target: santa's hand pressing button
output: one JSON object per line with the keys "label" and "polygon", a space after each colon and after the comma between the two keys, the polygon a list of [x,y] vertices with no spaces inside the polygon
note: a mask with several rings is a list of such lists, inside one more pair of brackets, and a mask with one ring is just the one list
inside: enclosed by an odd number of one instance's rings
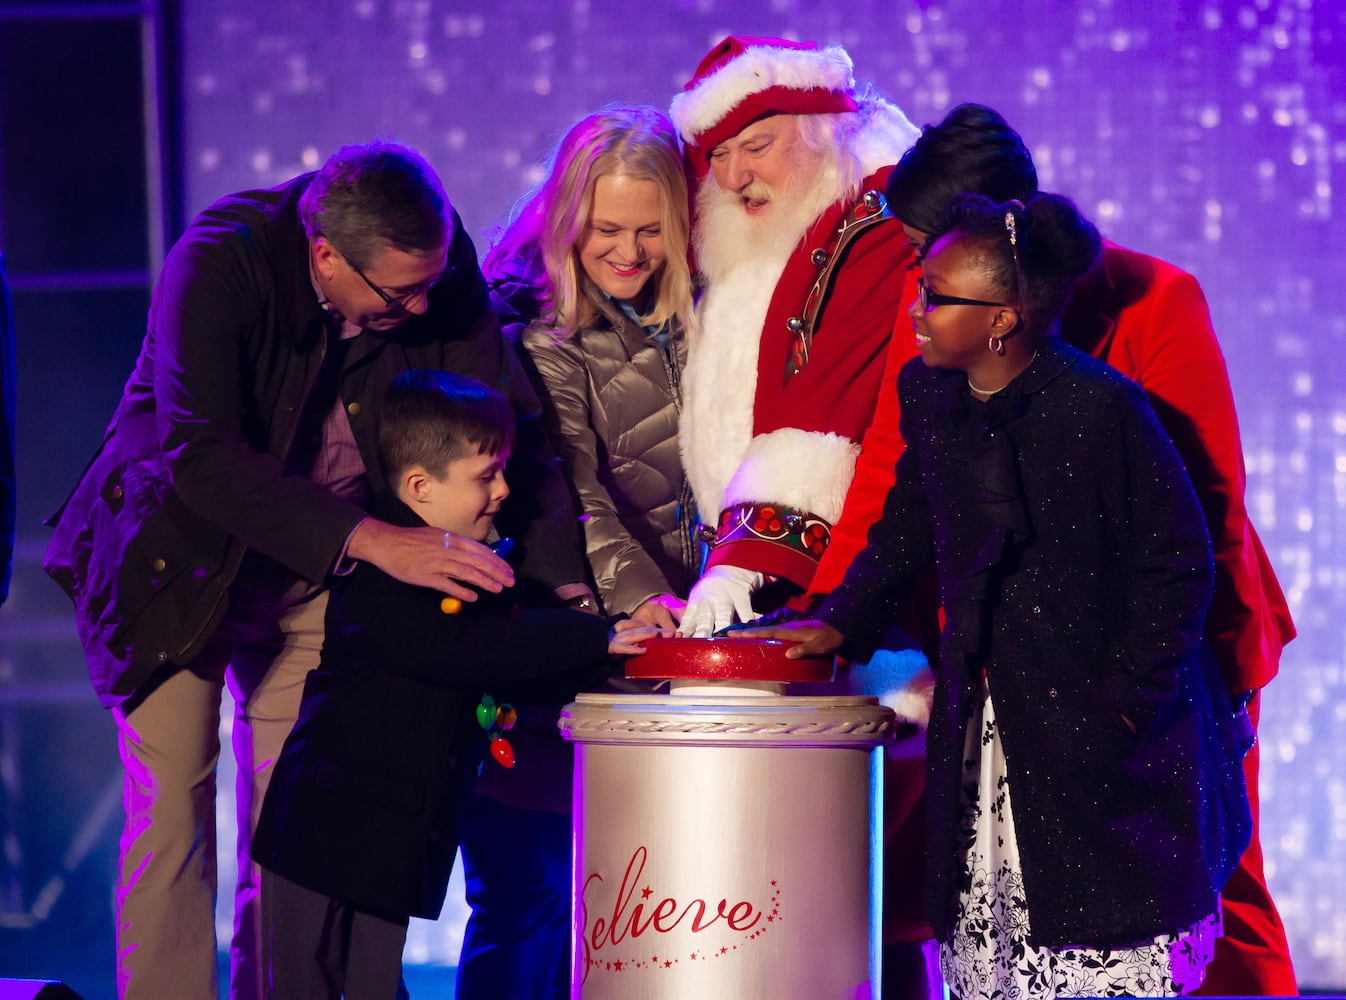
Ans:
{"label": "santa's hand pressing button", "polygon": [[751,595],[766,582],[763,573],[732,565],[718,564],[708,568],[703,576],[692,586],[679,629],[679,634],[685,637],[706,638],[734,623],[751,621],[758,616],[752,609]]}

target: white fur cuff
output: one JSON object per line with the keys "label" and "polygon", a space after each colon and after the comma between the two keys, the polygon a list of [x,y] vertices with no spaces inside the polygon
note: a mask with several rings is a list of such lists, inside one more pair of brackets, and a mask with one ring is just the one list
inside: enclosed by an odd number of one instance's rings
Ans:
{"label": "white fur cuff", "polygon": [[743,460],[726,487],[722,503],[723,508],[739,502],[768,502],[804,510],[834,525],[840,517],[860,449],[858,444],[838,434],[813,432],[792,428],[784,428],[754,437]]}

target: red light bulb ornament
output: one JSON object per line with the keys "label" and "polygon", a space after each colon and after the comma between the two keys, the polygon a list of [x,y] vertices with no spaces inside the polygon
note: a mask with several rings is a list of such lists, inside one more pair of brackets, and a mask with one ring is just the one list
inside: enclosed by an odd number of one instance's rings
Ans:
{"label": "red light bulb ornament", "polygon": [[517,718],[516,710],[508,703],[497,704],[491,696],[485,694],[475,711],[477,723],[488,734],[490,755],[501,765],[511,769],[516,761],[512,744],[501,734],[513,727]]}
{"label": "red light bulb ornament", "polygon": [[490,743],[490,752],[497,762],[506,768],[513,768],[515,761],[514,750],[509,741],[502,736],[495,736]]}

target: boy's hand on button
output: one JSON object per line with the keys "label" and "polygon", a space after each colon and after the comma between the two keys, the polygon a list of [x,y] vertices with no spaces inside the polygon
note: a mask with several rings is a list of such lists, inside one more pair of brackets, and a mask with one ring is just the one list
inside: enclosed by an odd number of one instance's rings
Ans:
{"label": "boy's hand on button", "polygon": [[609,634],[609,654],[615,656],[630,656],[643,654],[646,650],[639,644],[647,640],[658,637],[673,637],[677,633],[670,629],[662,629],[646,624],[635,619],[628,619],[616,622]]}
{"label": "boy's hand on button", "polygon": [[794,643],[786,652],[786,658],[796,659],[806,656],[826,655],[835,653],[845,641],[843,634],[821,620],[800,620],[759,628],[735,629],[732,634],[737,637],[770,639]]}

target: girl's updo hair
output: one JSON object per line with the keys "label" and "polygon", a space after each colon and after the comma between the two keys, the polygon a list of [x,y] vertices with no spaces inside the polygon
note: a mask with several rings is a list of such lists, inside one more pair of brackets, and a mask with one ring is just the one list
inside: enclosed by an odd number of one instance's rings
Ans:
{"label": "girl's updo hair", "polygon": [[998,298],[1018,305],[1024,331],[1034,337],[1046,331],[1062,314],[1075,282],[1097,262],[1101,251],[1101,238],[1095,226],[1081,214],[1070,199],[1054,194],[1037,194],[1025,205],[1017,201],[998,203],[980,195],[963,193],[955,197],[927,241],[924,253],[943,235],[954,232],[969,243],[979,257],[978,263]]}

